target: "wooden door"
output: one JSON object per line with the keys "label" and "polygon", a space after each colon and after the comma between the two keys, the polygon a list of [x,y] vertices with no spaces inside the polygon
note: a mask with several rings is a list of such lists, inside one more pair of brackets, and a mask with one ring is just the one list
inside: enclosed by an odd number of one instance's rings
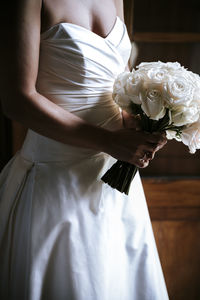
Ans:
{"label": "wooden door", "polygon": [[[171,300],[195,300],[200,299],[200,281],[199,277],[200,261],[200,150],[194,155],[189,154],[188,149],[183,145],[175,141],[170,141],[164,149],[159,152],[149,167],[141,171],[143,183],[158,249],[169,294]],[[156,0],[151,1],[147,0],[134,0],[131,1],[125,0],[125,17],[131,41],[133,41],[138,52],[138,56],[136,61],[136,65],[143,61],[177,61],[194,72],[200,73],[200,2],[196,0],[187,1],[175,0],[164,1]]]}

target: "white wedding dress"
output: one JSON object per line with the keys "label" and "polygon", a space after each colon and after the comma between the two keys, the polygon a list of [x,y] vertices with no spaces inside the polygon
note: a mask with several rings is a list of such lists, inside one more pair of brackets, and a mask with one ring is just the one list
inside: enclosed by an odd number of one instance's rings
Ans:
{"label": "white wedding dress", "polygon": [[[29,130],[23,147],[7,165],[2,172],[0,178],[0,299],[25,300],[167,300],[168,296],[158,256],[146,203],[139,175],[135,176],[128,196],[117,191],[101,181],[101,177],[116,160],[105,153],[98,153],[92,150],[74,147],[60,143]],[[93,124],[114,130],[122,127],[121,115],[118,108],[112,99],[112,88],[114,79],[118,73],[123,72],[130,53],[130,43],[124,23],[118,18],[106,39],[80,26],[69,23],[57,24],[41,35],[41,50],[37,88],[39,92],[58,105]]]}

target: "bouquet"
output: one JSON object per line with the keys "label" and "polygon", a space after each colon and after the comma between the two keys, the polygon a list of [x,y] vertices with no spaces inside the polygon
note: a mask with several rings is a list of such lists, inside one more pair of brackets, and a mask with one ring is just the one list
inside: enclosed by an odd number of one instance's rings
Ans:
{"label": "bouquet", "polygon": [[[124,72],[119,75],[114,82],[113,95],[114,101],[118,104],[121,109],[126,111],[131,114],[138,115],[141,121],[142,130],[149,132],[160,132],[165,131],[167,139],[175,139],[182,142],[189,147],[190,153],[195,153],[196,149],[200,149],[200,76],[186,69],[177,62],[170,62],[164,63],[159,61],[157,62],[149,62],[142,63],[135,69],[130,72]],[[130,184],[137,171],[137,167],[126,162],[121,161],[117,161],[104,175],[101,179],[112,187],[128,195]]]}

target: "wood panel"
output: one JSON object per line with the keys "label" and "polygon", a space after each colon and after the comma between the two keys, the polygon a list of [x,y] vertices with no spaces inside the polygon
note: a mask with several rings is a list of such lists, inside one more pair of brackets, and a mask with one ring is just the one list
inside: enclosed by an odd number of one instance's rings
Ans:
{"label": "wood panel", "polygon": [[157,32],[155,31],[164,32],[200,32],[200,25],[199,21],[200,15],[200,0],[175,0],[177,1],[171,0],[164,1],[156,0],[134,0],[134,23],[132,23],[133,28],[134,32]]}
{"label": "wood panel", "polygon": [[200,221],[200,178],[189,179],[187,178],[184,179],[180,178],[175,179],[165,178],[157,177],[159,178],[143,178],[144,189],[147,196],[148,203],[151,217],[154,220],[195,220]]}
{"label": "wood panel", "polygon": [[170,300],[195,300],[200,299],[200,281],[199,277],[200,261],[200,211],[200,179],[180,179],[172,180],[159,178],[143,179],[143,183],[147,200],[158,250],[168,290],[170,298]]}
{"label": "wood panel", "polygon": [[190,33],[186,32],[182,33],[172,32],[174,33],[162,32],[135,32],[134,35],[134,40],[135,42],[154,43],[161,43],[159,42],[166,43],[199,43],[200,41],[200,34],[198,33]]}
{"label": "wood panel", "polygon": [[200,244],[199,240],[200,232],[200,221],[170,221],[153,221],[152,223],[158,250],[168,290],[170,300],[195,300],[200,299],[200,281],[199,277],[200,261]]}
{"label": "wood panel", "polygon": [[153,227],[157,246],[170,298],[170,300],[195,300],[200,299],[200,281],[199,277],[200,261],[200,211],[200,179],[179,179],[159,178],[143,178],[143,183]]}

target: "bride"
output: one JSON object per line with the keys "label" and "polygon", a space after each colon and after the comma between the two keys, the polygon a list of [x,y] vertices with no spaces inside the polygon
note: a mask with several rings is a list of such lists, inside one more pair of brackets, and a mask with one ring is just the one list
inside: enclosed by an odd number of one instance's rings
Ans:
{"label": "bride", "polygon": [[140,130],[134,117],[124,112],[120,112],[112,99],[112,88],[115,77],[125,69],[130,53],[130,43],[123,19],[123,2],[119,0],[19,0],[12,3],[5,4],[1,18],[1,96],[3,110],[8,117],[21,123],[29,128],[26,138],[21,150],[12,159],[3,170],[0,177],[0,299],[43,300],[161,300],[168,299],[166,288],[155,244],[148,212],[139,174],[135,176],[130,189],[129,196],[122,194],[101,181],[101,177],[117,159],[129,162],[141,168],[146,167],[157,151],[163,147],[166,142],[165,135],[156,133],[149,134]]}

